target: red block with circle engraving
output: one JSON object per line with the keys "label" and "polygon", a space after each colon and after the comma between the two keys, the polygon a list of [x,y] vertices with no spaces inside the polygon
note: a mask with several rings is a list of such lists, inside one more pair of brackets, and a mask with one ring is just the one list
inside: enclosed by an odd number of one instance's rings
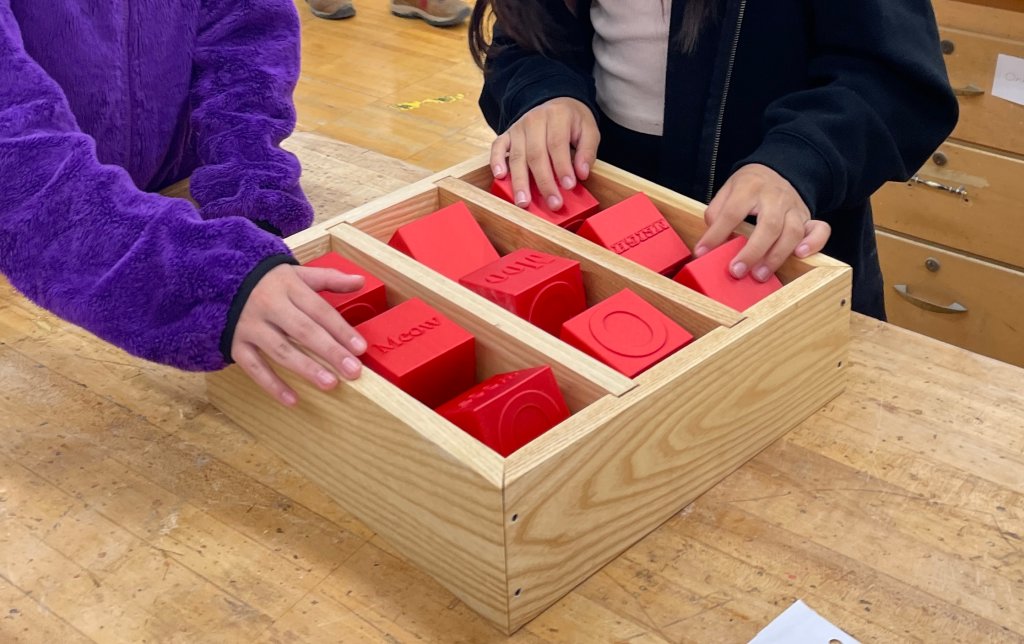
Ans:
{"label": "red block with circle engraving", "polygon": [[564,324],[561,336],[563,340],[587,353],[629,377],[634,377],[693,341],[693,335],[629,289],[625,289],[589,308],[583,313]]}
{"label": "red block with circle engraving", "polygon": [[418,298],[412,298],[357,326],[356,330],[364,337],[369,348],[360,358],[368,367],[428,406],[435,407],[474,385],[476,368],[474,336]]}
{"label": "red block with circle engraving", "polygon": [[519,249],[486,266],[463,277],[460,283],[550,333],[557,335],[565,321],[582,312],[586,307],[586,299],[579,262],[529,249]]}
{"label": "red block with circle engraving", "polygon": [[749,273],[741,279],[736,279],[729,271],[730,265],[747,241],[746,237],[738,236],[685,265],[674,279],[684,285],[738,311],[743,311],[782,287],[781,281],[774,275],[766,282],[759,282]]}
{"label": "red block with circle engraving", "polygon": [[411,222],[397,229],[389,242],[391,246],[414,258],[421,263],[456,281],[464,275],[498,259],[499,255],[463,201],[456,203]]}
{"label": "red block with circle engraving", "polygon": [[435,411],[503,456],[507,456],[535,438],[569,417],[570,413],[550,367],[544,366],[494,376],[443,405]]}
{"label": "red block with circle engraving", "polygon": [[[526,210],[550,222],[573,231],[577,230],[584,221],[599,210],[600,206],[598,202],[582,183],[578,182],[572,190],[559,189],[563,202],[563,207],[556,211],[549,208],[546,204],[546,196],[541,194],[531,175],[530,184],[531,203]],[[507,175],[505,179],[494,179],[491,188],[492,193],[511,203],[515,203],[511,180]]]}
{"label": "red block with circle engraving", "polygon": [[588,218],[578,230],[579,235],[620,255],[664,275],[670,276],[676,273],[682,264],[692,255],[682,239],[668,223],[647,195],[638,193]]}
{"label": "red block with circle engraving", "polygon": [[329,291],[320,291],[319,295],[323,298],[341,314],[350,325],[357,325],[371,318],[387,309],[386,288],[382,282],[363,268],[334,252],[330,252],[308,262],[304,266],[335,269],[347,274],[360,275],[365,278],[365,284],[360,290],[346,293],[337,293]]}

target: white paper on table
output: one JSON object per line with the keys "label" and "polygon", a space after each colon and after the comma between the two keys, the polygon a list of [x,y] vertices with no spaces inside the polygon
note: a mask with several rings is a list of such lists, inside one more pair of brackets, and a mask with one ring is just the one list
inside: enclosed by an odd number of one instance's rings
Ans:
{"label": "white paper on table", "polygon": [[999,53],[997,61],[992,93],[995,96],[1010,101],[1020,105],[1024,105],[1024,59]]}
{"label": "white paper on table", "polygon": [[810,608],[801,600],[797,600],[758,634],[749,644],[837,644],[860,644],[857,640],[823,618]]}

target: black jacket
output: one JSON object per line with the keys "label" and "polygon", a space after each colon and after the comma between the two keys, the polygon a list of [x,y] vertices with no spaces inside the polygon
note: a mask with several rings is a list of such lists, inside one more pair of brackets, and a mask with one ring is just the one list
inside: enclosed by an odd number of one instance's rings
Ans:
{"label": "black jacket", "polygon": [[[660,175],[649,179],[707,203],[738,166],[757,162],[775,169],[795,187],[815,217],[830,222],[834,231],[825,252],[855,267],[854,309],[883,318],[881,278],[868,197],[886,181],[908,179],[954,128],[959,110],[945,73],[934,16],[929,0],[722,0],[714,42],[701,44],[709,53],[710,75],[695,88],[688,55],[671,45],[668,64],[664,131],[660,141]],[[489,124],[500,133],[531,108],[554,97],[569,96],[585,102],[598,114],[594,86],[590,0],[579,0],[575,17],[562,0],[531,0],[543,3],[566,51],[553,59],[522,49],[504,36],[499,23],[487,65],[480,105]],[[673,0],[672,25],[679,25],[686,0]],[[707,98],[701,105],[685,101],[694,91]]]}

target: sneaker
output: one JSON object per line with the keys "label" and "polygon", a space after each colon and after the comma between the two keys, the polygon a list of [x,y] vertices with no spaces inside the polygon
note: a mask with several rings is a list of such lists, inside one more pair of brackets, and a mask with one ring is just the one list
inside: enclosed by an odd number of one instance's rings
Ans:
{"label": "sneaker", "polygon": [[433,27],[446,27],[461,24],[471,15],[471,8],[461,0],[391,0],[391,12],[397,16],[411,18],[421,18]]}
{"label": "sneaker", "polygon": [[306,0],[315,16],[326,19],[336,20],[354,17],[356,13],[354,6],[351,0]]}

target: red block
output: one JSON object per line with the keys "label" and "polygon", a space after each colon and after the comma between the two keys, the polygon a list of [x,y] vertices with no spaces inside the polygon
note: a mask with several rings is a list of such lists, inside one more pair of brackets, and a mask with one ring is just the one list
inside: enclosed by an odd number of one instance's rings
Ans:
{"label": "red block", "polygon": [[464,275],[498,259],[499,255],[463,201],[451,205],[403,226],[396,230],[388,244],[412,257],[421,263],[456,281]]}
{"label": "red block", "polygon": [[[571,191],[559,187],[560,193],[563,200],[563,207],[556,211],[550,209],[546,204],[546,196],[541,194],[531,175],[530,184],[531,203],[526,210],[555,224],[573,231],[579,228],[583,221],[598,211],[600,206],[596,199],[579,181]],[[491,188],[492,193],[510,202],[515,203],[512,186],[511,179],[507,177],[503,179],[494,179]]]}
{"label": "red block", "polygon": [[729,271],[729,266],[746,243],[746,237],[738,236],[684,266],[674,279],[684,285],[738,311],[743,311],[782,287],[780,280],[774,275],[766,282],[760,282],[754,279],[750,273],[741,279],[736,279]]}
{"label": "red block", "polygon": [[563,340],[587,353],[629,377],[634,377],[686,345],[693,340],[693,336],[687,331],[629,289],[624,289],[564,324],[561,336]]}
{"label": "red block", "polygon": [[365,278],[364,287],[357,291],[346,293],[336,293],[328,291],[320,291],[319,294],[344,317],[349,324],[358,325],[387,309],[386,290],[385,286],[381,281],[361,267],[334,252],[330,252],[305,264],[305,266],[323,268],[332,268],[347,274],[360,275]]}
{"label": "red block", "polygon": [[507,456],[546,431],[570,416],[569,411],[550,367],[544,366],[494,376],[438,408],[437,412],[503,456]]}
{"label": "red block", "polygon": [[638,193],[592,216],[583,223],[578,232],[580,236],[664,275],[672,276],[686,260],[690,258],[691,252],[677,233],[668,223],[651,200],[644,193]]}
{"label": "red block", "polygon": [[557,335],[565,321],[585,310],[586,302],[581,270],[578,262],[528,249],[520,249],[462,278],[460,283],[550,333]]}
{"label": "red block", "polygon": [[365,338],[368,348],[361,358],[367,366],[428,406],[435,407],[473,386],[475,379],[475,341],[472,335],[418,298],[412,298],[357,326],[356,330]]}

